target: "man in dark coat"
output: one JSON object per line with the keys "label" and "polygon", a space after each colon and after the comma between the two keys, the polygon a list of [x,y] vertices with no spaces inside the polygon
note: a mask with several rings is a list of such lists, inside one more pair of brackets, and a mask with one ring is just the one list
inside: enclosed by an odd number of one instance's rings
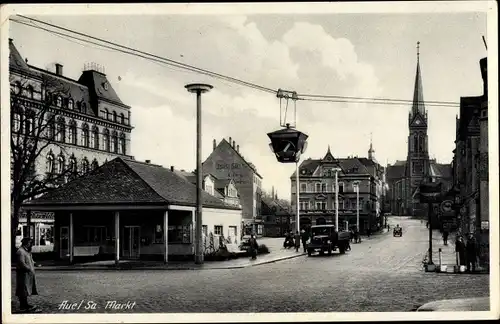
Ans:
{"label": "man in dark coat", "polygon": [[459,265],[466,265],[465,254],[465,244],[462,237],[463,236],[457,236],[455,250],[458,254],[458,259],[457,261]]}
{"label": "man in dark coat", "polygon": [[473,234],[469,234],[469,235],[466,246],[466,255],[467,271],[470,272],[472,266],[472,272],[475,272],[476,261],[477,257],[477,248],[474,236]]}
{"label": "man in dark coat", "polygon": [[250,238],[249,241],[249,249],[252,261],[253,259],[254,261],[257,257],[258,249],[258,244],[256,240],[255,234],[252,233]]}
{"label": "man in dark coat", "polygon": [[301,234],[301,238],[304,252],[306,252],[307,248],[307,242],[309,239],[309,233],[303,229]]}
{"label": "man in dark coat", "polygon": [[296,231],[294,238],[296,252],[298,252],[300,247],[301,240],[301,236],[299,232],[300,231]]}
{"label": "man in dark coat", "polygon": [[443,236],[443,241],[444,245],[447,245],[448,243],[448,239],[449,233],[447,229],[443,229],[442,238]]}
{"label": "man in dark coat", "polygon": [[36,284],[35,269],[34,263],[31,252],[32,242],[30,238],[23,238],[21,242],[21,247],[16,251],[16,295],[19,299],[21,311],[28,311],[33,310],[36,308],[28,304],[28,296],[33,295],[38,295]]}

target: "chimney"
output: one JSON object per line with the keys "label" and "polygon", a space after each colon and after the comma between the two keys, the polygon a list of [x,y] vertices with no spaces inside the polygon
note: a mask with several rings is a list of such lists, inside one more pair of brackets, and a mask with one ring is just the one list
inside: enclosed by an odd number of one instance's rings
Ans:
{"label": "chimney", "polygon": [[233,139],[232,146],[234,149],[235,147],[235,141]]}
{"label": "chimney", "polygon": [[217,149],[216,148],[217,143],[215,139],[213,139],[213,150]]}
{"label": "chimney", "polygon": [[62,65],[58,63],[55,64],[56,70],[56,75],[62,76],[63,74],[63,65]]}
{"label": "chimney", "polygon": [[232,137],[229,137],[229,145],[231,146],[232,141]]}
{"label": "chimney", "polygon": [[236,149],[239,154],[239,145],[237,145]]}
{"label": "chimney", "polygon": [[149,160],[145,160],[145,163],[150,164],[151,162],[151,160],[147,159]]}
{"label": "chimney", "polygon": [[170,169],[173,173],[174,171],[174,166],[171,166]]}

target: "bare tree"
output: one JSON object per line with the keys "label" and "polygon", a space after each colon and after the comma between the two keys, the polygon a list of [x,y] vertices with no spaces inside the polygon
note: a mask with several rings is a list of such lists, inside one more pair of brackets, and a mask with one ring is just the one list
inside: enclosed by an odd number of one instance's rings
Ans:
{"label": "bare tree", "polygon": [[13,252],[15,252],[15,241],[22,205],[26,201],[37,197],[65,182],[76,170],[76,165],[61,166],[56,171],[54,160],[46,172],[36,172],[36,166],[45,151],[53,146],[65,151],[64,143],[65,139],[65,128],[62,124],[63,119],[59,118],[61,109],[55,100],[62,100],[64,94],[68,95],[69,89],[63,83],[54,78],[42,76],[40,95],[40,100],[35,100],[33,94],[35,90],[26,77],[22,80],[15,80],[11,88],[11,136],[10,140],[11,156],[11,239]]}

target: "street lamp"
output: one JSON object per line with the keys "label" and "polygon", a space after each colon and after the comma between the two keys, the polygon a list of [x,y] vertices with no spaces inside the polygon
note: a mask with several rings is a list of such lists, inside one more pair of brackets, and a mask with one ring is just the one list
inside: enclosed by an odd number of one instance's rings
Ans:
{"label": "street lamp", "polygon": [[300,208],[299,203],[299,162],[301,154],[303,154],[307,148],[307,141],[308,135],[305,134],[291,127],[290,124],[286,124],[286,128],[275,131],[267,134],[271,141],[269,145],[270,149],[275,155],[277,159],[280,163],[296,163],[296,225],[297,231],[300,231],[300,227],[299,212]]}
{"label": "street lamp", "polygon": [[197,168],[196,172],[197,178],[196,184],[197,188],[196,199],[197,202],[195,222],[195,264],[202,264],[204,256],[203,253],[202,230],[202,169],[201,156],[202,150],[201,143],[202,139],[201,132],[202,134],[201,119],[201,94],[210,91],[213,87],[212,85],[195,83],[196,84],[189,84],[185,86],[188,92],[196,93],[197,97],[197,144],[196,142],[197,149],[196,154],[197,164]]}
{"label": "street lamp", "polygon": [[355,181],[353,184],[355,188],[356,192],[357,203],[356,204],[356,223],[358,233],[360,231],[359,222],[359,183],[360,183],[359,181]]}
{"label": "street lamp", "polygon": [[339,189],[338,182],[338,172],[342,170],[339,168],[334,168],[331,170],[335,172],[335,225],[336,231],[339,231],[338,224],[339,220],[338,219],[339,213],[338,209],[339,199],[338,193]]}

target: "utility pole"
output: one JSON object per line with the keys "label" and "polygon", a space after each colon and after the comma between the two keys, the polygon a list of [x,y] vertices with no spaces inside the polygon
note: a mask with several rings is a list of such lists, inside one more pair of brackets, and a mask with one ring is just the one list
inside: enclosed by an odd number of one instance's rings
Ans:
{"label": "utility pole", "polygon": [[339,198],[338,193],[339,189],[338,182],[338,173],[340,170],[340,168],[334,168],[333,170],[335,173],[335,227],[336,231],[339,231],[339,227],[338,226],[339,222],[338,211]]}
{"label": "utility pole", "polygon": [[202,137],[202,126],[201,119],[202,115],[201,110],[201,94],[209,91],[214,87],[207,84],[189,84],[185,86],[188,92],[196,93],[197,99],[197,138],[196,149],[197,168],[196,172],[197,178],[196,184],[197,188],[196,201],[197,202],[195,222],[195,264],[202,264],[204,260],[202,236],[202,204],[202,166],[201,158],[202,150],[201,143]]}
{"label": "utility pole", "polygon": [[296,166],[296,232],[297,230],[300,234],[300,221],[299,210],[300,212],[299,197],[300,188],[299,177],[299,162],[297,159]]}
{"label": "utility pole", "polygon": [[357,231],[360,232],[359,221],[359,181],[355,181],[357,182],[354,182],[356,190],[356,197],[357,201],[356,206],[356,221]]}

